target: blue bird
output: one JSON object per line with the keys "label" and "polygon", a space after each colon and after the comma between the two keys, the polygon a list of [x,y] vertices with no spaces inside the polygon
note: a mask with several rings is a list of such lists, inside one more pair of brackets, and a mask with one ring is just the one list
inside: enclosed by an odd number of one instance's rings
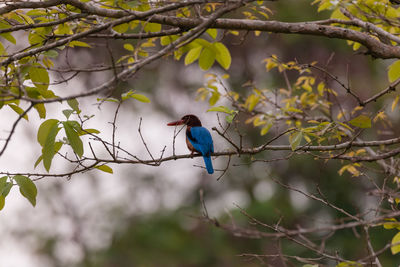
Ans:
{"label": "blue bird", "polygon": [[180,120],[166,124],[169,126],[183,125],[184,123],[187,127],[186,132],[186,143],[188,148],[192,153],[196,152],[200,153],[203,157],[206,167],[208,173],[211,174],[214,172],[211,159],[211,153],[214,153],[213,141],[210,132],[206,128],[202,127],[201,121],[194,115],[184,115]]}

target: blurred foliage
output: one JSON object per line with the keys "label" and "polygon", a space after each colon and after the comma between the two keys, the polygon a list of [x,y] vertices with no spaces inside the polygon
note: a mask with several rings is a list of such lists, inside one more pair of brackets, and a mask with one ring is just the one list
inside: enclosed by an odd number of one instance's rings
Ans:
{"label": "blurred foliage", "polygon": [[[301,225],[310,227],[341,222],[342,213],[316,201],[304,200],[300,193],[292,193],[273,179],[317,195],[319,189],[330,202],[352,214],[366,212],[368,202],[376,202],[380,199],[372,194],[374,189],[372,181],[382,185],[381,173],[375,171],[376,163],[369,164],[364,171],[366,177],[357,177],[358,166],[341,162],[317,161],[310,155],[296,155],[287,160],[263,161],[287,156],[266,151],[255,156],[243,156],[233,160],[234,164],[220,181],[210,180],[200,182],[183,202],[184,207],[176,210],[158,210],[149,214],[133,215],[122,212],[130,203],[121,203],[121,211],[108,213],[119,223],[113,226],[111,242],[102,249],[93,249],[82,245],[82,259],[75,265],[85,267],[100,266],[256,266],[267,264],[274,266],[285,266],[279,257],[266,258],[253,256],[258,254],[274,255],[282,248],[283,253],[303,257],[319,256],[285,238],[249,238],[233,235],[235,227],[255,229],[265,233],[273,230],[254,224],[253,218],[270,225],[279,224],[288,229],[297,229]],[[224,45],[217,37],[216,31],[208,30],[205,39],[201,37],[173,52],[173,58],[184,62],[185,66],[177,62],[165,61],[147,66],[135,80],[121,83],[115,95],[97,100],[117,102],[131,98],[143,102],[150,102],[146,96],[130,91],[123,93],[122,87],[134,86],[152,95],[153,112],[171,115],[177,112],[176,103],[166,102],[161,91],[166,87],[175,88],[168,93],[194,99],[208,100],[212,111],[223,112],[227,122],[239,120],[237,127],[245,136],[246,145],[256,146],[263,143],[277,125],[275,117],[301,113],[305,110],[313,112],[319,107],[326,114],[331,103],[323,97],[332,84],[321,81],[323,76],[311,77],[305,68],[300,68],[299,64],[305,62],[319,62],[328,65],[330,72],[345,80],[350,72],[352,88],[357,88],[359,96],[372,95],[372,90],[398,78],[399,61],[390,64],[389,76],[382,75],[388,64],[358,54],[359,44],[325,38],[254,33],[237,37],[235,30],[224,36]],[[96,131],[81,127],[82,122],[70,120],[71,114],[78,116],[81,108],[77,103],[68,102],[71,109],[64,110],[66,121],[46,120],[38,133],[38,141],[43,149],[36,165],[42,161],[48,171],[53,157],[64,144],[70,146],[79,158],[83,155],[81,136]],[[292,22],[324,19],[331,15],[332,1],[315,1],[314,7],[310,8],[310,1],[289,0],[263,3],[263,13],[254,14],[253,10],[246,10],[243,15],[251,19],[259,16]],[[330,137],[316,135],[313,130],[322,130],[327,124],[311,122],[306,126],[294,120],[284,122],[296,130],[296,134],[290,133],[289,141],[293,151],[307,141],[323,144],[344,138],[343,127],[369,128],[377,116],[356,115],[349,109],[352,119],[335,128]],[[328,251],[339,254],[345,259],[357,259],[369,254],[361,228],[336,232],[325,244]],[[54,93],[48,89],[49,77],[43,66],[51,67],[57,52],[51,49],[42,59],[44,65],[37,65],[34,56],[24,63],[30,66],[22,73],[37,87],[27,88],[32,91],[30,97],[45,99],[55,97]],[[243,194],[246,199],[241,207],[209,215],[218,221],[217,225],[205,222],[201,217],[204,211],[198,196],[199,188],[205,191],[205,205],[213,206],[227,194],[236,190]],[[263,87],[286,93],[287,97],[282,113],[271,116],[250,115],[263,101]],[[130,64],[139,58],[146,58],[155,45],[155,38],[142,42],[120,43],[111,49],[125,55],[120,57],[118,62]],[[59,260],[56,250],[63,243],[55,237],[43,235],[38,253],[53,266],[72,266]],[[376,251],[388,244],[399,230],[393,228],[389,229],[380,226],[369,229]],[[222,95],[215,82],[217,77],[228,79],[232,90],[226,95],[240,102],[241,107],[250,113],[241,113],[239,109],[218,103]],[[198,84],[185,72],[193,62],[203,70],[209,70],[214,65],[213,73],[207,74],[204,85]],[[24,182],[25,178],[13,179],[20,182],[21,193],[34,205],[36,201],[36,187]],[[399,266],[400,259],[387,250],[379,257],[383,266]],[[117,33],[138,33],[140,25],[134,22],[113,27]],[[43,33],[39,29],[29,34],[30,45],[44,44]],[[280,90],[288,84],[284,76],[275,74],[285,72],[297,90],[292,94]],[[83,29],[71,29],[68,23],[56,27],[55,34],[69,34]],[[94,60],[105,61],[105,48],[87,52]],[[263,182],[272,187],[272,196],[263,198],[263,192],[257,192],[257,187]],[[141,24],[145,32],[159,32],[160,24]],[[179,37],[175,35],[160,39],[160,46],[165,47]],[[388,104],[378,101],[370,112],[376,115]],[[155,186],[163,177],[149,176],[142,178]],[[87,43],[74,41],[67,44],[71,47],[91,47]],[[56,142],[56,137],[62,127],[66,133],[63,142]],[[111,174],[114,170],[106,165],[97,165],[94,167]],[[374,13],[379,9],[378,1],[367,1]],[[337,102],[348,103],[349,95],[339,94]],[[19,116],[23,113],[14,102],[8,104]],[[119,1],[118,4],[136,6],[140,1]],[[89,86],[95,80],[90,73],[83,76]],[[1,188],[9,189],[12,184],[2,177]],[[36,107],[40,118],[46,117],[45,109]],[[312,240],[321,240],[324,233],[313,233]],[[4,198],[9,192],[2,190],[0,207],[4,206]],[[233,227],[231,233],[222,229],[222,224]],[[391,127],[395,135],[398,130],[396,120]],[[29,14],[40,17],[44,14],[34,10]],[[326,266],[334,266],[337,262],[325,261]],[[395,189],[396,185],[390,181],[386,187]],[[390,209],[391,205],[385,202],[381,208]],[[339,120],[347,114],[338,114],[335,119]],[[340,16],[338,5],[334,16]],[[190,66],[194,77],[196,66]],[[379,137],[378,133],[368,133],[373,137]],[[182,16],[191,16],[185,9]],[[138,111],[138,107],[132,105],[132,111]],[[2,36],[12,42],[10,35]],[[382,125],[377,130],[386,130]],[[358,154],[364,151],[351,151]],[[255,38],[259,34],[264,38]],[[46,124],[52,124],[47,130]]]}

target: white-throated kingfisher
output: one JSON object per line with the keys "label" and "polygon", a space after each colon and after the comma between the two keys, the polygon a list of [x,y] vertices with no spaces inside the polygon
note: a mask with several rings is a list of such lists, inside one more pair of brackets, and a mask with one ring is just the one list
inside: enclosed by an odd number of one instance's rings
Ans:
{"label": "white-throated kingfisher", "polygon": [[200,153],[203,157],[206,167],[208,173],[211,174],[214,172],[211,159],[211,153],[214,153],[213,141],[210,133],[207,129],[203,127],[199,118],[192,114],[183,116],[180,120],[166,124],[169,126],[183,125],[184,123],[187,127],[186,132],[186,143],[188,148],[192,153],[196,152]]}

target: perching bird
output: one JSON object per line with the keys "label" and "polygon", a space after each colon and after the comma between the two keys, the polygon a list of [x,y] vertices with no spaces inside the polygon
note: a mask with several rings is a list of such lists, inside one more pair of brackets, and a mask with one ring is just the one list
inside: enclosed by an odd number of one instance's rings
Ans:
{"label": "perching bird", "polygon": [[214,153],[213,141],[210,133],[207,129],[203,127],[199,119],[194,115],[184,115],[180,120],[166,124],[169,126],[173,126],[185,124],[187,126],[186,133],[186,143],[188,148],[192,153],[196,152],[200,153],[203,157],[206,167],[208,173],[212,174],[214,171],[211,160],[211,153]]}

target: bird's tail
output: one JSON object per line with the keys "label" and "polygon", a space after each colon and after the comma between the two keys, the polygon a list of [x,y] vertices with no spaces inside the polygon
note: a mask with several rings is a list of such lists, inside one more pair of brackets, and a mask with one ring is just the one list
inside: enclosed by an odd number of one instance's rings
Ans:
{"label": "bird's tail", "polygon": [[208,173],[210,174],[214,173],[214,170],[212,164],[211,157],[209,156],[204,155],[203,157],[206,167]]}

